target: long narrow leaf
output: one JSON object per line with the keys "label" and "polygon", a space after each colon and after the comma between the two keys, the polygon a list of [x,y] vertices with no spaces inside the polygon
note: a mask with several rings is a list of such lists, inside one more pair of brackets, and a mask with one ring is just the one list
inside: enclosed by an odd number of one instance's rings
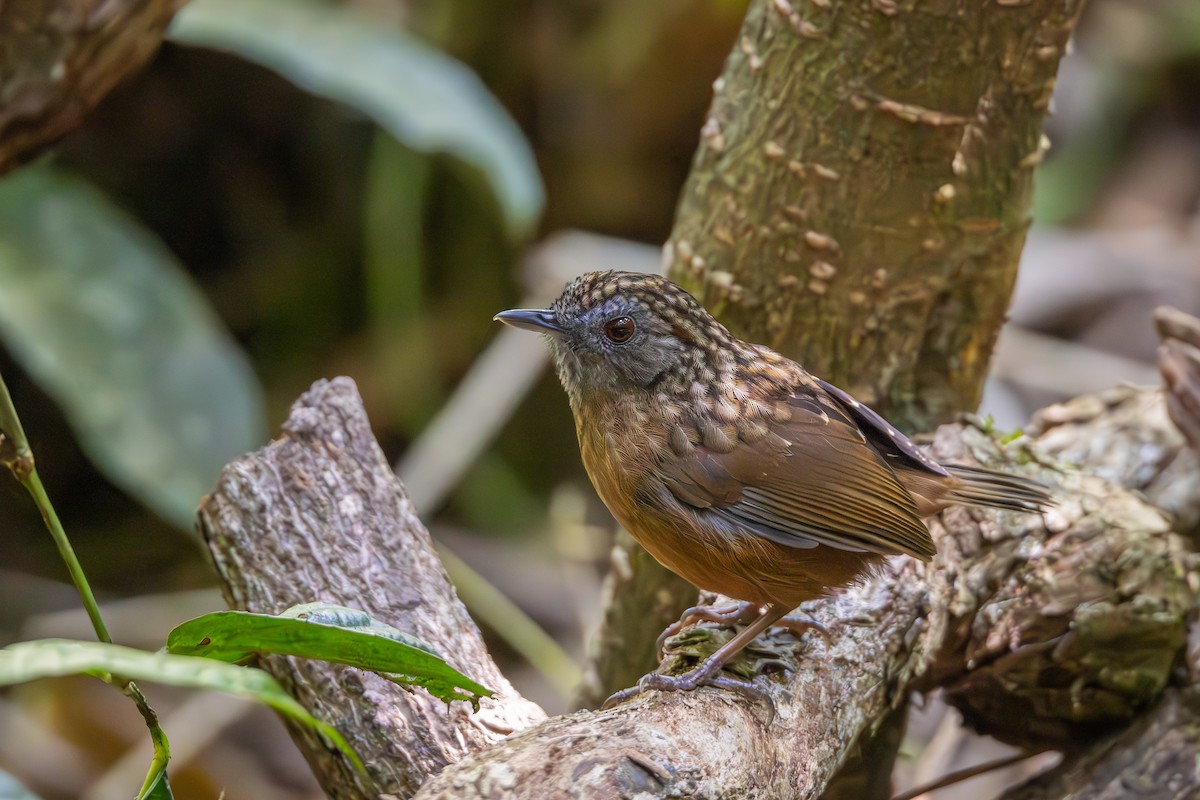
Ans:
{"label": "long narrow leaf", "polygon": [[427,645],[361,611],[340,606],[314,603],[296,606],[278,616],[236,611],[215,612],[188,621],[176,627],[168,636],[167,649],[173,653],[202,656],[228,662],[239,662],[253,655],[273,653],[325,660],[376,672],[401,684],[419,685],[444,701],[465,700],[476,706],[480,697],[491,696],[492,692],[451,667]]}
{"label": "long narrow leaf", "polygon": [[520,238],[532,231],[543,206],[543,190],[532,152],[522,133],[498,101],[466,66],[396,29],[370,23],[342,5],[306,0],[192,0],[174,19],[169,35],[178,42],[228,51],[269,68],[309,92],[350,105],[369,116],[399,140],[417,151],[449,153],[483,173],[499,202],[512,237]]}
{"label": "long narrow leaf", "polygon": [[338,731],[330,725],[315,718],[284,690],[272,676],[259,669],[237,666],[210,659],[159,652],[153,653],[113,644],[54,639],[16,643],[0,650],[0,686],[17,684],[44,678],[83,674],[92,675],[107,680],[114,675],[137,680],[185,687],[220,691],[256,700],[318,732],[341,751],[361,773],[365,769],[357,755]]}
{"label": "long narrow leaf", "polygon": [[145,793],[141,796],[142,800],[174,800],[174,796],[170,787],[166,771],[164,770],[158,774]]}

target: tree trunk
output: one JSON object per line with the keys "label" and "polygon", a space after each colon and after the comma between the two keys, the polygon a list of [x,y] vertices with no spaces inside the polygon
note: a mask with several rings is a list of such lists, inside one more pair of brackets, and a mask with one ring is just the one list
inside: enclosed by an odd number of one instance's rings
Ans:
{"label": "tree trunk", "polygon": [[917,4],[909,0],[755,0],[719,80],[666,252],[669,275],[687,288],[741,337],[770,345],[855,395],[907,430],[927,430],[977,406],[992,348],[1006,312],[1029,219],[1033,171],[1047,146],[1041,133],[1058,67],[1083,0],[964,0]]}
{"label": "tree trunk", "polygon": [[368,765],[375,787],[359,786],[349,765],[305,726],[288,727],[327,792],[334,798],[374,798],[382,791],[410,797],[429,777],[471,752],[492,746],[508,734],[545,718],[540,708],[518,696],[490,658],[478,630],[459,601],[406,494],[373,437],[356,388],[348,378],[317,382],[294,406],[278,441],[225,467],[215,491],[201,503],[198,527],[210,549],[230,608],[275,615],[298,603],[321,601],[360,609],[428,643],[456,668],[498,693],[483,700],[478,714],[463,702],[449,708],[423,691],[408,692],[378,675],[311,660],[270,655],[262,664],[316,716],[337,726]]}

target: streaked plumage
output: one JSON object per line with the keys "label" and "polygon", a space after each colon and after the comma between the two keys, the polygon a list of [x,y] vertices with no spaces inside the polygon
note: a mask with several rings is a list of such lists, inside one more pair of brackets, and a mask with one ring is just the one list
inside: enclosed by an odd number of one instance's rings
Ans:
{"label": "streaked plumage", "polygon": [[[828,594],[851,583],[886,555],[904,554],[928,561],[936,551],[922,518],[956,502],[1035,512],[1050,501],[1044,488],[1025,479],[985,470],[936,464],[871,409],[767,347],[738,340],[681,288],[659,276],[599,271],[572,281],[550,309],[504,311],[497,320],[546,333],[574,415],[584,464],[599,495],[617,519],[661,563],[698,586],[768,608],[754,627],[756,633],[802,602]],[[657,688],[684,688],[657,680]]]}

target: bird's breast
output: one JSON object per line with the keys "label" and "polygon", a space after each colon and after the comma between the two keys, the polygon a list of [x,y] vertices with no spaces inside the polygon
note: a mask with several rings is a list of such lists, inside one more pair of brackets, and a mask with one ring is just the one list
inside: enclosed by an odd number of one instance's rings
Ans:
{"label": "bird's breast", "polygon": [[628,509],[636,502],[639,486],[654,473],[669,445],[667,427],[660,412],[628,402],[614,402],[576,412],[576,425],[583,464],[600,497],[624,525]]}
{"label": "bird's breast", "polygon": [[[598,494],[618,522],[663,565],[701,588],[756,603],[774,602],[792,606],[846,585],[881,558],[871,553],[852,552],[829,547],[799,548],[783,546],[729,523],[707,509],[685,505],[672,495],[663,480],[663,466],[672,459],[689,458],[678,451],[707,446],[705,433],[687,425],[686,413],[655,408],[651,405],[615,404],[575,414],[583,464]],[[687,448],[680,439],[679,427],[687,428]]]}

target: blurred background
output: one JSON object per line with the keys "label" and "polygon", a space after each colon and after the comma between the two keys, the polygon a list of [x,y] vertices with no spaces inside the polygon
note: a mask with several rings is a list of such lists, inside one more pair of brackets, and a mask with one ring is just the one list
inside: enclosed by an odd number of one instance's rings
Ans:
{"label": "blurred background", "polygon": [[[224,606],[191,525],[192,511],[225,462],[264,443],[298,395],[317,378],[350,374],[360,386],[378,439],[405,479],[433,536],[446,547],[465,598],[483,592],[472,566],[541,626],[578,663],[596,612],[613,526],[580,467],[569,410],[535,340],[500,339],[491,314],[514,305],[548,301],[572,275],[594,268],[656,269],[715,80],[746,8],[740,0],[357,0],[194,0],[149,68],[120,88],[49,156],[0,179],[0,363],[48,487],[119,642],[156,650],[174,623]],[[1200,6],[1190,0],[1091,0],[1061,74],[1048,135],[1054,144],[1037,180],[1035,215],[1009,326],[1002,338],[982,412],[1015,429],[1043,404],[1124,382],[1157,383],[1150,309],[1163,302],[1200,312]],[[145,729],[130,703],[99,681],[47,681],[0,694],[0,765],[45,798],[130,796],[149,762]],[[172,779],[179,797],[315,798],[322,795],[272,715],[236,701],[150,688],[174,748]],[[0,643],[50,636],[92,637],[35,508],[17,482],[0,475]],[[473,608],[508,675],[552,714],[569,708],[572,671],[544,640],[497,637],[508,612]],[[900,780],[925,779],[1000,750],[929,713],[915,726]]]}

